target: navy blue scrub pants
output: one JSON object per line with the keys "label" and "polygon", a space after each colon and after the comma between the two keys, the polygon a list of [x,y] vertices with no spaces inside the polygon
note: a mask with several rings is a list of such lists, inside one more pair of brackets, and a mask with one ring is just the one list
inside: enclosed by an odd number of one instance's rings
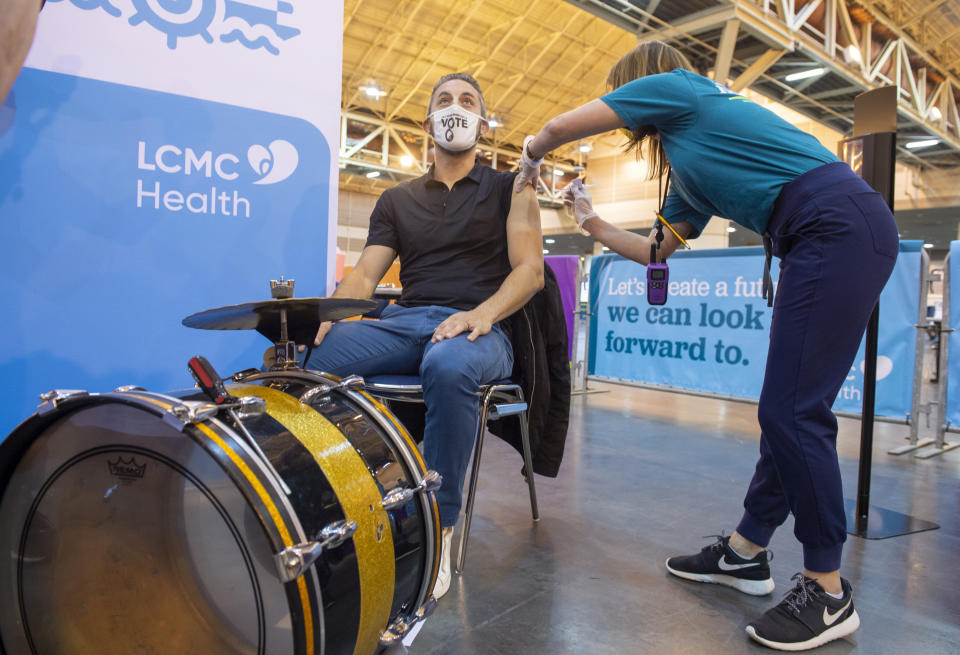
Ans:
{"label": "navy blue scrub pants", "polygon": [[831,408],[855,358],[866,324],[894,265],[900,244],[894,218],[883,199],[843,163],[833,163],[811,170],[784,187],[776,203],[768,229],[775,255],[781,260],[770,334],[769,350],[758,413],[761,430],[760,457],[744,502],[745,512],[736,531],[749,540],[766,548],[774,531],[793,512],[796,536],[803,546],[805,568],[819,573],[839,570],[846,529],[844,502],[836,448],[837,424]]}

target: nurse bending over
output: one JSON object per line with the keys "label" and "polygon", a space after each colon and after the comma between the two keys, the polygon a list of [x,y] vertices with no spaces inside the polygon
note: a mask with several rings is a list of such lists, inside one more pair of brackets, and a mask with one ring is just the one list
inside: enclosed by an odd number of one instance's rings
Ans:
{"label": "nurse bending over", "polygon": [[[850,634],[860,627],[849,582],[839,575],[846,524],[836,445],[837,425],[831,407],[853,361],[869,317],[894,266],[899,247],[896,224],[883,199],[812,136],[717,82],[696,74],[682,53],[663,43],[649,41],[627,54],[612,68],[606,80],[612,92],[549,121],[537,134],[525,140],[516,190],[536,182],[542,157],[560,145],[621,127],[630,133],[628,147],[649,163],[652,178],[671,179],[661,212],[676,233],[665,229],[659,257],[668,257],[684,239],[696,239],[712,216],[725,217],[763,235],[769,265],[771,253],[781,259],[776,299],[766,273],[764,297],[774,306],[765,376],[759,401],[760,457],[744,499],[744,511],[734,532],[692,555],[672,557],[665,562],[669,572],[684,579],[727,585],[748,594],[765,595],[774,591],[766,548],[776,528],[792,513],[795,519],[795,535],[803,548],[803,569],[783,601],[746,626],[750,638],[780,650],[806,650]],[[657,229],[645,237],[613,226],[598,216],[582,183],[570,184],[566,195],[581,228],[621,255],[647,266]]]}

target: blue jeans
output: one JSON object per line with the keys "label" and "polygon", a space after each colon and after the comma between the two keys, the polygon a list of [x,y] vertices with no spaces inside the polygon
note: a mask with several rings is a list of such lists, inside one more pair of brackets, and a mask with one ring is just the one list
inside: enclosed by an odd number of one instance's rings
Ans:
{"label": "blue jeans", "polygon": [[837,425],[831,407],[852,365],[869,317],[894,266],[899,246],[896,223],[882,198],[844,164],[836,162],[811,170],[783,188],[767,229],[774,243],[773,253],[781,259],[781,272],[773,311],[768,358],[758,413],[761,429],[760,458],[744,502],[745,512],[737,530],[742,536],[761,546],[767,546],[773,533],[792,511],[795,518],[795,536],[803,544],[804,566],[814,572],[829,572],[839,569],[846,528],[843,494],[836,447]]}
{"label": "blue jeans", "polygon": [[426,415],[424,438],[424,455],[427,466],[444,477],[437,497],[442,527],[455,526],[461,506],[461,493],[479,419],[479,397],[476,391],[483,385],[509,377],[514,362],[511,344],[499,325],[473,342],[467,340],[468,331],[437,343],[430,342],[434,330],[444,319],[460,310],[440,306],[404,307],[393,304],[384,309],[381,319],[336,323],[318,347],[314,348],[305,368],[325,371],[342,377],[351,374],[370,376],[382,374],[419,375],[422,381]]}

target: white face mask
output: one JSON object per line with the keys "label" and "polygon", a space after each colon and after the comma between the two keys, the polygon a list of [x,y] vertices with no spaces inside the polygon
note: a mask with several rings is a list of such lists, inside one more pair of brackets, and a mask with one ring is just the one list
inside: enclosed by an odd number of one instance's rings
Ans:
{"label": "white face mask", "polygon": [[468,111],[458,105],[450,105],[450,106],[432,113],[428,118],[432,119],[432,135],[437,145],[445,150],[453,152],[462,152],[474,147],[478,141],[480,122],[484,120],[481,116]]}

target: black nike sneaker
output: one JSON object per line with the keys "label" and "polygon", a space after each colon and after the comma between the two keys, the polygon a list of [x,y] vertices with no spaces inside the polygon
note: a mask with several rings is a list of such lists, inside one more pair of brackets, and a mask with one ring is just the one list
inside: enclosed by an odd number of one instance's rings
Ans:
{"label": "black nike sneaker", "polygon": [[703,548],[699,554],[673,557],[667,560],[666,568],[672,574],[685,579],[728,586],[750,595],[765,595],[774,591],[774,583],[771,577],[768,563],[772,553],[764,550],[751,559],[742,558],[729,547],[729,537],[715,535],[717,542]]}
{"label": "black nike sneaker", "polygon": [[851,634],[859,628],[860,619],[853,605],[851,584],[842,578],[843,597],[839,600],[829,596],[817,582],[798,573],[792,577],[799,582],[788,594],[780,604],[764,613],[761,617],[746,627],[747,634],[756,641],[773,649],[788,651],[798,651],[811,649]]}

